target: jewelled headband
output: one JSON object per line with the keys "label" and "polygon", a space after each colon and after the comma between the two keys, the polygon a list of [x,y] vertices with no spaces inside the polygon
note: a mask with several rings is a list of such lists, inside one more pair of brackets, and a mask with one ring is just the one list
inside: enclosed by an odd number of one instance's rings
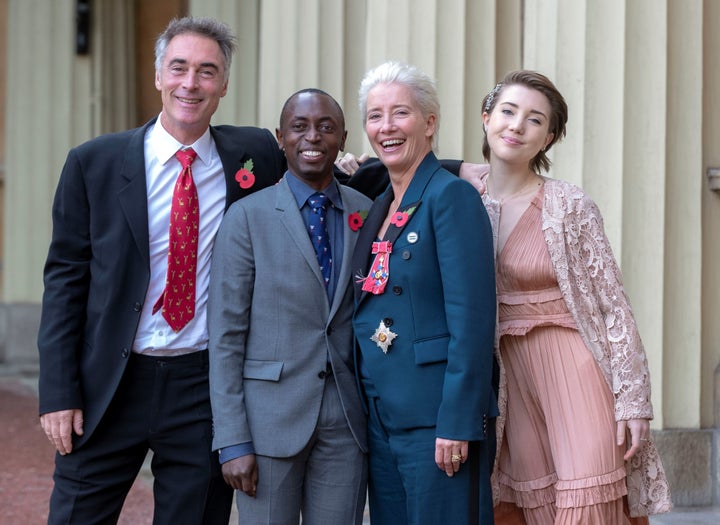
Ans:
{"label": "jewelled headband", "polygon": [[484,108],[484,111],[487,112],[489,111],[491,107],[495,97],[502,87],[503,83],[497,83],[496,85],[490,92],[487,96],[486,101]]}

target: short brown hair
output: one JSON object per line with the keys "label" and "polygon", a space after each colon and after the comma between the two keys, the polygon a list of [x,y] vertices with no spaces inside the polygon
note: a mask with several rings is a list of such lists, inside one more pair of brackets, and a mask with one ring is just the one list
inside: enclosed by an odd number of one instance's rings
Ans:
{"label": "short brown hair", "polygon": [[[548,171],[551,163],[546,154],[553,144],[562,139],[566,133],[566,125],[568,117],[568,110],[567,105],[562,95],[551,81],[545,76],[538,72],[527,70],[517,70],[507,74],[499,84],[489,93],[483,99],[482,105],[484,112],[489,114],[493,111],[500,94],[508,85],[522,85],[539,92],[546,96],[550,104],[551,110],[549,118],[549,133],[554,134],[551,142],[533,158],[530,164],[531,169],[538,174],[542,171]],[[490,161],[490,147],[485,133],[482,149],[485,159]]]}

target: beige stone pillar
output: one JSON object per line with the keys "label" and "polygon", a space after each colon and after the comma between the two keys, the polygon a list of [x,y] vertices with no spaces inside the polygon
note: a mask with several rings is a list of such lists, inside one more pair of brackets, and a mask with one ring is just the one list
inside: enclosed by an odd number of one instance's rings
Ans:
{"label": "beige stone pillar", "polygon": [[258,101],[260,89],[259,70],[260,22],[260,0],[244,0],[240,2],[229,2],[225,0],[190,0],[188,8],[190,16],[208,16],[220,20],[229,25],[237,37],[238,47],[232,61],[228,92],[222,100],[213,119],[213,124],[259,125],[259,114]]}
{"label": "beige stone pillar", "polygon": [[3,299],[7,302],[39,302],[42,291],[42,268],[50,237],[50,209],[58,175],[68,148],[77,141],[75,118],[89,92],[89,78],[85,73],[88,59],[74,56],[75,35],[74,16],[75,2],[71,0],[10,0],[8,4],[7,67],[7,100],[14,101],[6,107],[7,136],[5,189]]}
{"label": "beige stone pillar", "polygon": [[[576,73],[571,73],[565,68],[564,82],[568,85],[578,85],[583,90],[575,94],[575,99],[571,101],[569,135],[580,132],[581,142],[573,141],[569,136],[566,144],[560,149],[567,154],[557,163],[564,178],[579,181],[597,203],[606,218],[605,227],[614,248],[616,257],[621,258],[623,253],[622,239],[623,166],[623,158],[625,134],[623,130],[625,77],[625,38],[626,18],[624,9],[614,4],[609,9],[605,2],[587,2],[582,25],[588,37],[577,36],[575,42],[578,46],[584,40],[586,44],[584,55],[576,63]],[[579,115],[573,115],[575,102],[581,108]],[[565,54],[571,52],[571,46],[566,46]],[[588,96],[581,94],[588,88]]]}
{"label": "beige stone pillar", "polygon": [[517,0],[485,0],[481,2],[467,2],[468,10],[463,22],[468,26],[466,42],[467,55],[465,62],[465,82],[467,86],[465,93],[463,118],[460,122],[465,128],[465,142],[461,157],[471,162],[486,163],[482,155],[482,145],[484,137],[481,118],[483,110],[482,101],[485,96],[505,74],[522,67],[522,25],[523,15],[522,2]]}
{"label": "beige stone pillar", "polygon": [[[666,153],[666,213],[663,230],[665,241],[665,285],[663,325],[664,353],[662,390],[664,423],[666,427],[700,428],[703,400],[711,400],[713,396],[714,367],[707,370],[702,369],[702,220],[703,181],[704,175],[702,154],[703,140],[703,82],[696,80],[703,78],[703,2],[699,0],[680,2],[673,0],[667,2],[667,97],[665,104],[667,111],[665,135]],[[647,186],[654,183],[653,172],[646,174]]]}
{"label": "beige stone pillar", "polygon": [[39,302],[42,294],[42,269],[51,235],[50,212],[55,189],[63,163],[69,149],[98,134],[127,127],[132,109],[133,88],[131,31],[128,3],[106,0],[92,2],[92,30],[89,55],[75,55],[75,0],[10,0],[8,7],[8,52],[7,99],[14,102],[7,105],[7,137],[6,208],[4,220],[4,300],[8,302]]}
{"label": "beige stone pillar", "polygon": [[[83,134],[91,137],[110,132],[125,130],[136,126],[137,69],[136,64],[134,3],[115,0],[94,0],[92,4],[93,14],[93,30],[91,38],[91,62],[89,74],[92,80],[92,98],[93,110],[89,121],[92,127]],[[83,121],[76,124],[83,125]]]}
{"label": "beige stone pillar", "polygon": [[[702,165],[704,181],[702,185],[702,252],[700,259],[702,282],[702,296],[701,300],[702,358],[701,362],[702,380],[701,397],[702,401],[701,424],[705,428],[714,426],[720,428],[720,417],[714,418],[713,413],[720,415],[720,389],[717,395],[711,395],[712,381],[709,375],[720,366],[720,282],[720,191],[711,191],[706,178],[707,170],[711,168],[720,168],[720,30],[720,2],[708,0],[703,3],[702,23],[703,55],[702,82],[698,76],[678,78],[676,82],[695,86],[701,82],[702,86]],[[716,504],[720,499],[720,486],[716,485]],[[689,171],[684,175],[689,179],[695,177],[697,173]]]}
{"label": "beige stone pillar", "polygon": [[302,88],[320,88],[330,93],[343,106],[345,102],[342,98],[344,7],[346,2],[338,1],[309,0],[289,3],[281,0],[266,0],[261,3],[261,24],[259,82],[262,87],[258,99],[260,125],[274,130],[278,126],[281,107],[290,94]]}
{"label": "beige stone pillar", "polygon": [[[5,174],[6,120],[6,104],[2,102],[6,100],[6,74],[0,77],[0,261],[4,261],[4,253],[5,249],[4,240],[4,228],[1,227],[5,220],[5,211],[4,207],[5,199],[5,192],[4,188]],[[8,0],[0,0],[0,33],[7,34],[8,20],[7,16],[8,10]],[[0,71],[7,71],[7,38],[0,40]],[[2,273],[0,270],[0,297],[2,297],[3,282]],[[2,347],[0,344],[0,360],[2,352]]]}
{"label": "beige stone pillar", "polygon": [[[347,4],[351,15],[356,15],[362,2],[315,0],[296,2],[273,0],[232,3],[222,0],[190,1],[191,15],[213,16],[229,24],[237,34],[239,46],[232,67],[229,91],[214,118],[214,122],[244,125],[257,125],[274,131],[278,124],[281,107],[289,95],[301,88],[311,87],[326,90],[344,105],[344,58],[348,51],[343,44]],[[357,24],[358,20],[352,19],[349,24]]]}
{"label": "beige stone pillar", "polygon": [[[623,138],[623,175],[622,216],[610,218],[622,222],[622,253],[621,260],[627,291],[633,303],[637,320],[647,350],[655,393],[653,399],[656,415],[654,427],[664,427],[664,367],[665,261],[666,180],[667,70],[666,52],[667,32],[667,9],[664,2],[643,0],[625,2],[627,40],[624,50],[625,69],[622,130]],[[690,410],[697,411],[697,403]]]}

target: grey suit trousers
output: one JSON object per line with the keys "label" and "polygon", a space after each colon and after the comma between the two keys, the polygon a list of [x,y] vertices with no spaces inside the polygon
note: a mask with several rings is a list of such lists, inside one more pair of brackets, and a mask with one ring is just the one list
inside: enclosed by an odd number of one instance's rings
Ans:
{"label": "grey suit trousers", "polygon": [[334,378],[331,374],[326,380],[322,403],[316,428],[306,447],[297,455],[286,458],[278,458],[256,455],[259,475],[256,498],[252,498],[240,491],[236,491],[239,523],[243,525],[299,525],[301,512],[303,525],[361,525],[366,497],[367,463],[366,455],[360,450],[346,422]]}

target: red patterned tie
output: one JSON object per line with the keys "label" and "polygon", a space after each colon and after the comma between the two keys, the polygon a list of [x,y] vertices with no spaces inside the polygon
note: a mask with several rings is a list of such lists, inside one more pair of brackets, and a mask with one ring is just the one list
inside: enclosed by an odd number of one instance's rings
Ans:
{"label": "red patterned tie", "polygon": [[198,154],[191,148],[180,150],[174,154],[183,167],[174,188],[170,219],[169,235],[168,264],[165,289],[153,308],[153,315],[162,307],[162,314],[172,329],[176,332],[180,331],[195,315],[196,267],[199,224],[199,208],[197,191],[192,176],[191,165]]}

